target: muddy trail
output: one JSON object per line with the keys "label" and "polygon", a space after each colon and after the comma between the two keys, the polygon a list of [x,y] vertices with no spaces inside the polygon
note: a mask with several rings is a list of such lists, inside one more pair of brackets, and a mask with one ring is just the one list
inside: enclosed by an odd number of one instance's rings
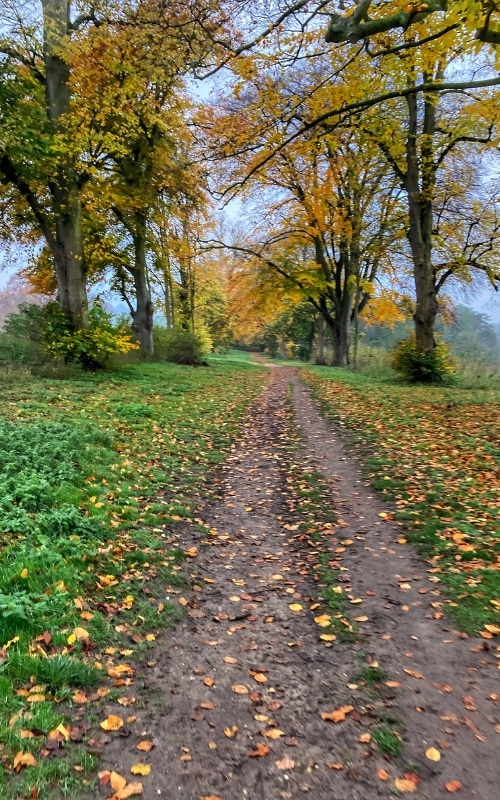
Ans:
{"label": "muddy trail", "polygon": [[[199,513],[207,527],[205,535],[194,525],[182,531],[181,546],[199,548],[185,621],[165,634],[151,665],[144,673],[141,694],[146,700],[137,712],[136,734],[115,739],[106,746],[100,767],[126,775],[139,760],[151,766],[151,773],[142,779],[144,800],[163,797],[173,800],[292,800],[309,795],[317,800],[371,800],[409,794],[424,800],[439,800],[455,793],[465,800],[497,800],[500,795],[499,743],[500,723],[498,670],[485,642],[461,635],[442,611],[438,579],[403,541],[401,527],[379,516],[387,508],[372,494],[336,432],[319,415],[292,368],[272,368],[268,387],[252,410],[240,439],[214,483],[212,501]],[[295,534],[294,503],[289,484],[290,391],[303,441],[292,459],[325,475],[339,520],[329,532],[341,589],[358,630],[352,641],[325,641],[314,617],[321,613],[317,585],[307,567],[311,545]],[[136,748],[141,739],[155,744],[147,753]],[[110,795],[109,787],[102,786],[102,798]]]}

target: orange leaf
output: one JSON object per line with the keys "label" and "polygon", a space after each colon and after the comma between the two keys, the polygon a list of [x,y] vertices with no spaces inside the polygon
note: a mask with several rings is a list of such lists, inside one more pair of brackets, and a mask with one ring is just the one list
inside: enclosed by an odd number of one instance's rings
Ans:
{"label": "orange leaf", "polygon": [[136,746],[136,749],[146,752],[150,751],[154,746],[154,745],[153,741],[143,740]]}
{"label": "orange leaf", "polygon": [[101,728],[108,731],[117,731],[122,727],[124,723],[122,718],[114,715],[109,715],[107,719],[100,723]]}
{"label": "orange leaf", "polygon": [[119,791],[124,788],[127,783],[126,778],[115,772],[111,772],[109,776],[109,782],[111,786],[115,791]]}
{"label": "orange leaf", "polygon": [[24,753],[20,750],[16,755],[13,762],[13,767],[16,772],[19,772],[23,767],[28,766],[35,766],[37,762],[34,756],[30,753]]}
{"label": "orange leaf", "polygon": [[207,686],[211,687],[213,686],[215,682],[213,678],[209,677],[208,677],[204,679],[204,684]]}
{"label": "orange leaf", "polygon": [[245,685],[237,684],[231,687],[233,692],[234,692],[238,694],[248,694],[249,690],[248,689]]}
{"label": "orange leaf", "polygon": [[248,757],[261,757],[266,755],[270,752],[270,748],[262,742],[257,742],[254,750],[247,753]]}
{"label": "orange leaf", "polygon": [[457,780],[453,780],[455,781],[450,781],[445,784],[445,787],[448,792],[453,793],[461,790],[462,786],[461,782]]}
{"label": "orange leaf", "polygon": [[253,676],[255,681],[259,683],[266,683],[267,681],[267,677],[262,673],[255,673]]}
{"label": "orange leaf", "polygon": [[232,738],[237,734],[238,730],[237,726],[234,725],[230,727],[226,727],[224,730],[224,735],[228,738]]}
{"label": "orange leaf", "polygon": [[122,789],[117,792],[112,800],[126,800],[133,796],[142,795],[143,791],[143,787],[142,783],[138,782],[129,783]]}
{"label": "orange leaf", "polygon": [[377,773],[378,778],[383,781],[387,781],[389,778],[389,773],[385,770],[381,768],[380,768]]}
{"label": "orange leaf", "polygon": [[335,723],[338,723],[345,720],[347,714],[354,710],[354,706],[343,706],[338,709],[334,710],[330,712],[321,712],[321,718],[326,721],[331,721]]}

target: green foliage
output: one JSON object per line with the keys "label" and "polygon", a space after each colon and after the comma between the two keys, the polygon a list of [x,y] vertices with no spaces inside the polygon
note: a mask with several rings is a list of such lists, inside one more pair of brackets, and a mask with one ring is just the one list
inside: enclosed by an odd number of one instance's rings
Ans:
{"label": "green foliage", "polygon": [[432,351],[426,352],[417,345],[415,335],[411,335],[397,344],[392,351],[389,363],[392,368],[407,381],[411,383],[437,383],[450,379],[455,370],[455,365],[449,353],[446,343],[438,342]]}
{"label": "green foliage", "polygon": [[198,334],[194,335],[190,332],[178,329],[155,328],[153,332],[155,353],[157,357],[172,363],[182,365],[199,365],[202,361],[205,354],[210,349],[210,345],[208,341]]}
{"label": "green foliage", "polygon": [[18,314],[9,314],[4,325],[4,330],[8,337],[2,349],[0,342],[0,364],[3,350],[7,355],[10,345],[12,362],[21,357],[21,363],[31,363],[34,359],[34,355],[38,355],[38,362],[43,361],[40,357],[43,352],[54,359],[67,363],[73,362],[90,369],[103,366],[111,355],[117,353],[125,353],[138,348],[132,340],[130,333],[124,325],[115,325],[110,314],[105,311],[98,302],[89,310],[89,326],[84,329],[74,330],[69,319],[56,302],[50,302],[42,306],[24,303],[20,305]]}

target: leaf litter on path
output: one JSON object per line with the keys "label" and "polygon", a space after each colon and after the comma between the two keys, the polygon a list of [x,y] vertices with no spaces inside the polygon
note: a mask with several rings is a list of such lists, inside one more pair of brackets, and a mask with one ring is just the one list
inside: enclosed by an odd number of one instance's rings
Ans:
{"label": "leaf litter on path", "polygon": [[[198,548],[198,556],[189,567],[195,587],[188,602],[203,609],[204,618],[188,619],[173,631],[144,677],[156,694],[161,711],[151,719],[138,708],[138,725],[157,746],[148,754],[153,782],[144,787],[146,799],[173,792],[181,800],[218,797],[229,800],[257,793],[266,800],[310,792],[318,800],[365,800],[370,786],[370,799],[387,798],[386,786],[432,800],[456,785],[481,787],[482,800],[497,800],[492,766],[464,717],[460,698],[470,693],[469,681],[483,679],[485,650],[474,655],[446,619],[436,621],[428,611],[439,598],[439,586],[430,581],[428,594],[411,593],[413,583],[425,584],[426,573],[410,548],[397,543],[402,531],[392,520],[379,517],[382,511],[334,436],[313,408],[304,389],[296,386],[295,401],[306,442],[300,445],[286,391],[292,372],[275,370],[268,389],[255,406],[238,445],[219,472],[208,504],[200,511],[206,535],[189,524],[184,525],[181,549]],[[299,471],[325,473],[318,502],[310,481],[296,482]],[[489,690],[473,692],[478,699],[478,726],[488,725],[489,743],[495,728],[480,716],[484,702],[496,689],[486,681]],[[113,742],[106,755],[131,767],[135,745],[129,757]],[[345,604],[355,607],[363,601],[363,631],[357,631]],[[321,518],[329,504],[329,492],[341,523]],[[399,584],[406,583],[407,611],[400,614]],[[260,684],[257,692],[247,689],[248,674]],[[438,763],[424,754],[433,748],[443,756]],[[245,592],[234,596],[236,581],[244,581]],[[434,683],[453,687],[453,692],[440,691]],[[450,749],[434,746],[449,737]],[[441,708],[443,718],[426,708]],[[190,761],[179,760],[183,747]]]}

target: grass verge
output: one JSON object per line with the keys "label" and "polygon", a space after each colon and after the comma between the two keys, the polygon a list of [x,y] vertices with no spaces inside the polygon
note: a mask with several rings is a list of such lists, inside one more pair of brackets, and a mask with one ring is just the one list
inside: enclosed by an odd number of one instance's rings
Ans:
{"label": "grass verge", "polygon": [[500,445],[498,421],[500,414],[500,394],[497,390],[469,391],[455,387],[430,387],[408,386],[331,368],[307,368],[303,373],[324,414],[354,434],[352,441],[358,444],[373,486],[396,507],[386,515],[403,522],[409,539],[429,561],[431,570],[448,598],[444,601],[463,631],[491,638],[499,632],[500,592],[500,542],[499,531],[500,509]]}
{"label": "grass verge", "polygon": [[207,370],[158,364],[128,366],[113,372],[61,380],[36,378],[13,380],[4,388],[0,405],[0,530],[2,534],[0,570],[0,761],[0,798],[55,798],[72,794],[89,779],[87,773],[95,761],[80,711],[114,690],[98,685],[112,678],[116,686],[129,685],[135,670],[128,661],[145,657],[157,634],[179,616],[181,609],[174,597],[185,584],[183,561],[191,556],[176,547],[175,524],[191,518],[202,495],[205,477],[224,459],[242,417],[262,386],[265,372],[257,366],[218,357]]}

